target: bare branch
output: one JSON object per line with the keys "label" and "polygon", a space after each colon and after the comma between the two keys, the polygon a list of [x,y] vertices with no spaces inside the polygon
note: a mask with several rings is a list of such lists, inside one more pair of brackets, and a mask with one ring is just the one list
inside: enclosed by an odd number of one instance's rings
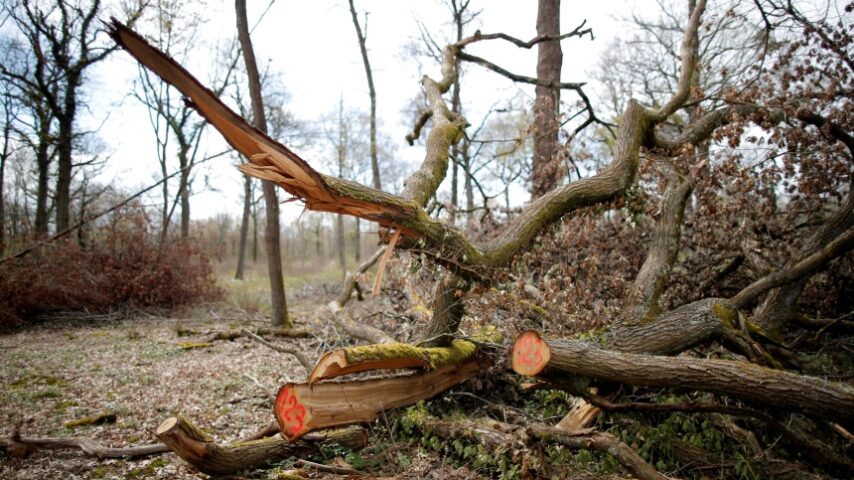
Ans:
{"label": "bare branch", "polygon": [[694,56],[695,47],[698,41],[698,32],[701,17],[706,5],[706,0],[699,0],[693,12],[683,35],[683,41],[681,49],[681,62],[679,79],[676,90],[672,96],[658,111],[650,113],[650,120],[654,123],[661,123],[683,106],[690,94],[691,79],[695,72],[695,66],[698,59]]}
{"label": "bare branch", "polygon": [[742,308],[751,301],[771,289],[782,286],[816,272],[828,262],[845,253],[854,247],[854,228],[850,228],[841,234],[823,248],[785,270],[772,273],[754,282],[745,288],[729,301],[737,308]]}

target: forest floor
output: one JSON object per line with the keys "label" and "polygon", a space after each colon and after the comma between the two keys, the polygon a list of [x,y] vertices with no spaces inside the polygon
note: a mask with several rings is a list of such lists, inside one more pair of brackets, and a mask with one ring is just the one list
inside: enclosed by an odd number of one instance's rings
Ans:
{"label": "forest floor", "polygon": [[[0,336],[0,436],[9,436],[17,426],[22,436],[86,436],[113,448],[158,442],[153,432],[166,417],[181,413],[212,434],[218,442],[230,442],[254,433],[272,421],[271,400],[281,383],[303,380],[308,372],[294,359],[243,337],[230,341],[208,341],[215,332],[267,326],[264,310],[264,282],[255,277],[243,283],[220,279],[227,292],[223,302],[158,315],[137,310],[113,315],[60,315],[15,332]],[[26,458],[15,458],[0,450],[0,479],[149,478],[188,479],[207,478],[172,453],[138,460],[99,460],[76,450],[39,451]],[[291,314],[299,323],[310,325],[320,336],[302,339],[271,339],[275,342],[296,342],[309,357],[318,358],[323,351],[350,341],[337,335],[330,318],[312,318],[317,308],[332,299],[337,282],[313,283],[290,287],[288,297]],[[471,470],[445,465],[438,455],[414,452],[401,461],[403,466],[388,466],[395,478],[481,478]],[[115,421],[102,425],[67,427],[65,423],[104,413],[115,414]],[[285,463],[245,474],[244,478],[274,478],[290,465]],[[315,461],[334,461],[330,456]]]}

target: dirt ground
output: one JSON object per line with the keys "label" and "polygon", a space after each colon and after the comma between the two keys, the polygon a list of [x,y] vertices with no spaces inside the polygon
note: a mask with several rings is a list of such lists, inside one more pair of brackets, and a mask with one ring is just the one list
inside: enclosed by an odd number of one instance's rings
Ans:
{"label": "dirt ground", "polygon": [[[18,425],[23,436],[86,436],[113,447],[156,443],[154,432],[161,421],[177,413],[183,413],[222,442],[232,441],[252,434],[272,420],[271,397],[282,383],[304,379],[306,372],[296,360],[243,337],[232,341],[215,341],[205,346],[214,331],[267,326],[265,321],[239,307],[239,302],[225,301],[220,304],[197,307],[187,311],[161,316],[141,312],[99,316],[73,315],[55,318],[18,332],[0,336],[0,435],[7,436]],[[139,460],[96,460],[74,450],[40,451],[23,460],[0,453],[0,479],[98,478],[206,478],[171,453]],[[312,338],[294,340],[270,339],[275,342],[297,342],[310,357],[317,358],[322,350],[336,346],[325,342],[336,339],[335,331],[325,319],[312,319],[305,311],[325,299],[308,288],[290,292],[292,314],[299,320],[310,322],[320,331],[328,331],[323,340]],[[103,413],[115,413],[116,421],[110,424],[68,428],[65,423]],[[256,472],[255,478],[268,478],[276,472]]]}

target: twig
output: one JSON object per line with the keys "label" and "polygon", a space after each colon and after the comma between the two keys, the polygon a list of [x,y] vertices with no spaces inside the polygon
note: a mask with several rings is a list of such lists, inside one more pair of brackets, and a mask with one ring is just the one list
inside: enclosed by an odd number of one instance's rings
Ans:
{"label": "twig", "polygon": [[298,459],[295,463],[302,466],[317,469],[315,470],[326,471],[332,473],[344,475],[352,475],[367,476],[367,474],[357,470],[346,468],[331,466],[317,463],[301,459]]}
{"label": "twig", "polygon": [[379,294],[383,275],[388,261],[400,237],[401,233],[400,229],[396,229],[392,235],[385,252],[380,260],[372,292],[372,296],[377,297]]}
{"label": "twig", "polygon": [[240,330],[251,339],[265,346],[281,353],[290,354],[296,357],[298,361],[302,364],[306,371],[312,371],[312,364],[300,351],[292,347],[284,347],[275,345],[248,330],[244,328]]}

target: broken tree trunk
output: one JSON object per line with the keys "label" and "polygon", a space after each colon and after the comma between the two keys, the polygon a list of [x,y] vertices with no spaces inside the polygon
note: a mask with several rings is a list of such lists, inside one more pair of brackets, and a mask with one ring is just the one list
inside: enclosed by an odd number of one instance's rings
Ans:
{"label": "broken tree trunk", "polygon": [[461,339],[454,339],[449,346],[425,348],[402,343],[388,343],[373,345],[352,347],[328,352],[322,356],[309,376],[309,385],[318,381],[348,374],[372,370],[386,370],[410,368],[418,368],[428,370],[434,370],[448,365],[459,364],[470,359],[477,351],[479,343],[499,343],[502,337],[495,327],[489,326],[474,334],[472,341]]}
{"label": "broken tree trunk", "polygon": [[327,427],[373,421],[381,411],[413,404],[418,401],[428,399],[475,376],[485,365],[482,361],[474,360],[465,363],[448,365],[433,371],[404,376],[339,383],[299,384],[286,384],[279,391],[274,406],[275,415],[283,434],[292,442],[311,431]]}
{"label": "broken tree trunk", "polygon": [[355,449],[364,447],[367,443],[367,434],[362,428],[350,428],[324,432],[299,442],[293,442],[277,437],[268,437],[257,440],[237,442],[232,444],[222,445],[215,443],[211,437],[183,416],[167,418],[156,430],[156,436],[170,449],[201,472],[213,475],[225,475],[266,465],[270,462],[318,453],[323,444],[336,444]]}
{"label": "broken tree trunk", "polygon": [[802,411],[822,418],[854,424],[854,387],[821,379],[768,368],[746,362],[646,355],[605,350],[589,342],[574,340],[544,340],[537,332],[528,331],[520,335],[515,343],[512,355],[512,367],[517,373],[530,376],[554,374],[571,374],[634,385],[689,389],[728,395],[750,402],[781,408]]}

